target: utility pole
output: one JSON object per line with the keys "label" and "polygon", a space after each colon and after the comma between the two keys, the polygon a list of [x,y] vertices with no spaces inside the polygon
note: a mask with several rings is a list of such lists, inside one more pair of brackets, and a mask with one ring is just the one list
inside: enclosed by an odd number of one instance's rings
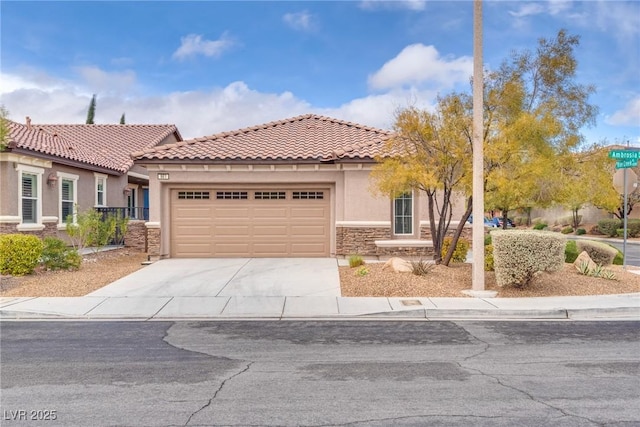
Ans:
{"label": "utility pole", "polygon": [[472,286],[471,295],[482,296],[485,290],[485,276],[484,265],[485,261],[484,234],[484,176],[483,141],[483,60],[482,37],[482,0],[474,0],[473,49],[473,143],[473,157],[472,210],[473,214],[472,231],[472,249],[473,253],[472,276]]}

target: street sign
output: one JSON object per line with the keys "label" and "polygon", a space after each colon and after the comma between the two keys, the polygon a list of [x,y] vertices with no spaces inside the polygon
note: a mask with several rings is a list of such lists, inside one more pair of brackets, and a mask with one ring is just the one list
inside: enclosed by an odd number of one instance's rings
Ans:
{"label": "street sign", "polygon": [[626,187],[626,193],[629,194],[633,192],[636,188],[638,177],[633,170],[628,170],[618,169],[613,176],[613,184],[615,189],[622,195],[625,193],[625,188],[624,184],[625,182],[624,177],[625,173],[627,174]]}
{"label": "street sign", "polygon": [[[625,160],[634,159],[637,161],[640,157],[640,150],[631,150],[613,149],[615,150],[610,150],[608,156],[613,159],[620,160]],[[625,166],[628,167],[630,166]]]}
{"label": "street sign", "polygon": [[626,159],[622,160],[618,160],[616,163],[616,169],[628,168],[635,167],[638,165],[638,159]]}

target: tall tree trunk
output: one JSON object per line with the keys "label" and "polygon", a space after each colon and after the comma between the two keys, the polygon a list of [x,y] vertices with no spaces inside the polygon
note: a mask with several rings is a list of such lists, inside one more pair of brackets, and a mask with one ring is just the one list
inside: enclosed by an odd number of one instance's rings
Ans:
{"label": "tall tree trunk", "polygon": [[449,247],[444,259],[442,261],[443,266],[444,265],[448,267],[456,247],[465,225],[468,219],[472,212],[473,207],[472,204],[472,197],[469,197],[467,201],[467,208],[460,222],[457,227],[453,236],[451,244]]}

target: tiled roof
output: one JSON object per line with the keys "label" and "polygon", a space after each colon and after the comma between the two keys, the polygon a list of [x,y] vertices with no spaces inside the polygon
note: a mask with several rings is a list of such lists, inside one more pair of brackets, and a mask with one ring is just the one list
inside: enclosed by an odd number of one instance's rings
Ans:
{"label": "tiled roof", "polygon": [[279,160],[326,161],[338,159],[371,159],[382,150],[384,143],[392,134],[388,131],[321,116],[309,114],[237,130],[150,148],[131,154],[136,160],[173,161],[179,160],[190,161],[227,160],[240,161],[268,161]]}
{"label": "tiled roof", "polygon": [[24,125],[8,120],[9,138],[8,144],[10,149],[18,148],[57,157],[71,161],[113,170],[125,174],[133,165],[132,152],[152,148],[174,133],[180,141],[180,135],[175,125],[117,124],[96,124],[92,125],[82,124],[59,125],[55,124],[36,124]]}

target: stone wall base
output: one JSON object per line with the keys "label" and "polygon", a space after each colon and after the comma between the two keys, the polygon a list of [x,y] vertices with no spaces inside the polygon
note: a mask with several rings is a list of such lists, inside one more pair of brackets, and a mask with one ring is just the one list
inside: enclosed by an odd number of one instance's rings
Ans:
{"label": "stone wall base", "polygon": [[33,235],[43,239],[46,237],[59,237],[60,232],[58,231],[56,223],[44,223],[44,229],[40,230],[26,231],[25,230],[19,231],[17,228],[19,224],[13,223],[0,223],[0,234],[20,234]]}
{"label": "stone wall base", "polygon": [[161,232],[160,228],[146,228],[146,251],[150,257],[155,259],[159,259],[161,255],[160,248],[160,240]]}
{"label": "stone wall base", "polygon": [[125,235],[124,242],[125,246],[141,251],[147,252],[147,229],[144,221],[138,220],[130,220],[128,224],[127,231]]}

